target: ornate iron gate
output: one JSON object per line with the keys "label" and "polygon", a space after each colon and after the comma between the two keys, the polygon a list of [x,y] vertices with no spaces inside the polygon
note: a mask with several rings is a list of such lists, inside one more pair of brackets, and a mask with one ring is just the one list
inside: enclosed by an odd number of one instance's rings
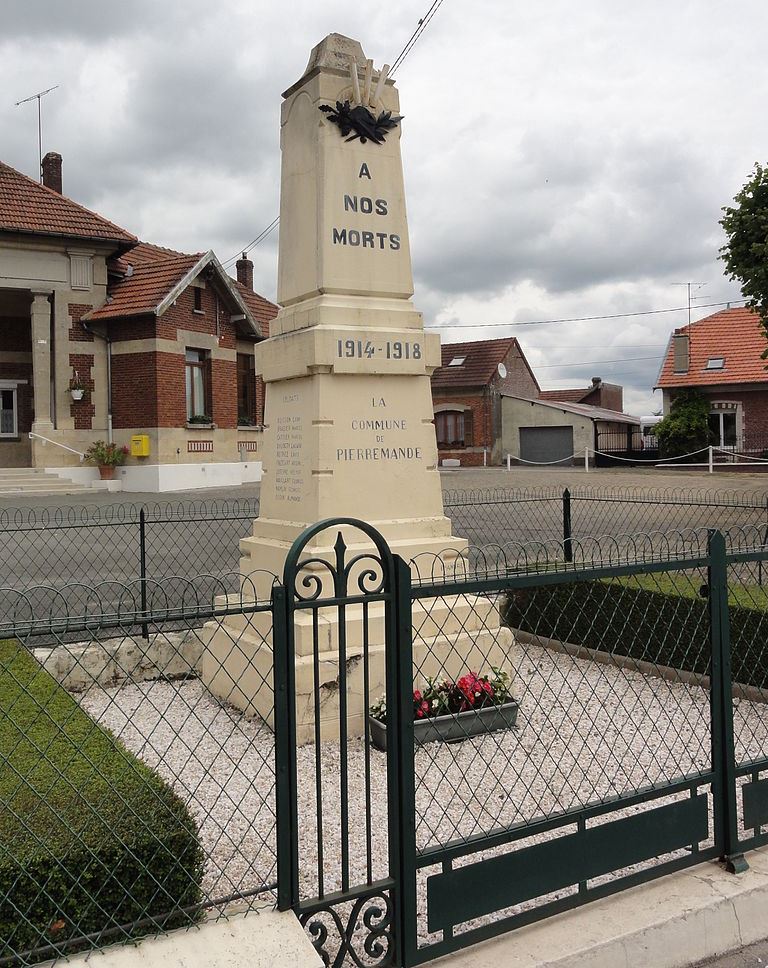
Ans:
{"label": "ornate iron gate", "polygon": [[[397,925],[401,919],[400,754],[395,717],[399,692],[395,592],[396,562],[380,533],[362,521],[341,518],[317,523],[298,536],[286,560],[283,585],[274,591],[278,873],[280,910],[294,909],[326,965],[384,966],[402,964]],[[366,720],[376,682],[385,686],[387,740],[385,779],[374,758]],[[332,776],[323,760],[323,740],[338,739],[338,768]],[[386,802],[386,831],[379,828],[372,814],[384,779]],[[312,819],[299,825],[299,799],[311,801]],[[324,554],[315,553],[323,533],[332,535]],[[332,857],[326,847],[333,842],[339,848]],[[314,744],[297,748],[297,740]]]}

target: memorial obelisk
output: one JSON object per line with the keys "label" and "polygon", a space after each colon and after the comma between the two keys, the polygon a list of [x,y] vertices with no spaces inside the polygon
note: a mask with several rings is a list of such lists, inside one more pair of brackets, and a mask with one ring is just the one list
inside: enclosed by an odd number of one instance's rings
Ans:
{"label": "memorial obelisk", "polygon": [[[451,524],[443,511],[429,376],[441,364],[439,336],[424,332],[422,316],[415,309],[400,146],[401,122],[398,93],[385,68],[376,72],[357,41],[332,33],[313,49],[304,75],[284,94],[281,118],[281,184],[278,301],[281,306],[268,339],[257,346],[258,368],[266,385],[263,473],[259,514],[251,536],[240,541],[244,595],[249,576],[261,570],[280,576],[289,547],[308,525],[333,517],[359,518],[378,528],[394,553],[409,561],[427,553],[452,566],[468,544],[451,534]],[[260,629],[257,615],[250,617],[215,635],[204,658],[203,677],[211,689],[247,711],[270,717],[271,694],[261,686],[271,677],[272,659],[269,629]],[[432,635],[445,641],[430,646],[436,654],[448,652],[461,663],[502,663],[512,635],[500,626],[490,602],[464,599],[461,605],[433,608]],[[312,628],[299,628],[303,616],[297,614],[295,634],[298,741],[311,738],[308,723],[312,676]],[[322,683],[338,681],[338,655],[331,615],[323,628],[325,647],[320,659]],[[318,535],[306,555],[332,562],[336,530]],[[361,733],[366,722],[359,682],[350,701],[350,729]],[[380,654],[371,658],[371,694],[384,684],[382,609]],[[361,532],[349,533],[350,555],[363,549]],[[347,655],[354,656],[354,629],[348,629]]]}
{"label": "memorial obelisk", "polygon": [[282,176],[281,185],[278,301],[282,308],[271,326],[271,337],[257,347],[259,370],[266,384],[264,454],[259,517],[252,537],[243,541],[242,573],[262,567],[279,575],[289,546],[307,525],[335,515],[362,518],[381,531],[394,551],[409,560],[421,552],[463,551],[467,543],[451,536],[450,522],[443,513],[429,375],[440,365],[439,336],[425,333],[422,318],[411,302],[413,286],[400,147],[400,127],[398,93],[384,71],[376,73],[357,42],[333,33],[313,50],[305,73],[284,95],[281,122]]}

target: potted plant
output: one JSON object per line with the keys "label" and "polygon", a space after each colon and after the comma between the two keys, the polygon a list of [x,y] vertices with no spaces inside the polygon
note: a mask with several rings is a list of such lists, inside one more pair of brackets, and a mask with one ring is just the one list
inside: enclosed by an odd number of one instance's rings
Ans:
{"label": "potted plant", "polygon": [[83,399],[86,388],[82,381],[81,381],[77,370],[73,370],[73,376],[70,382],[70,390],[73,401],[79,401]]}
{"label": "potted plant", "polygon": [[202,414],[196,414],[187,418],[187,426],[199,426],[207,428],[214,428],[212,417],[210,415]]}
{"label": "potted plant", "polygon": [[[509,673],[494,667],[491,676],[481,676],[471,671],[454,682],[447,679],[439,681],[428,679],[424,690],[415,689],[413,695],[414,741],[416,745],[434,741],[457,742],[476,735],[515,726],[519,706],[511,694]],[[386,750],[386,698],[382,697],[369,709],[369,726],[372,743],[379,749]]]}
{"label": "potted plant", "polygon": [[114,479],[115,467],[124,464],[129,452],[128,448],[124,446],[120,447],[114,443],[106,443],[102,440],[97,440],[86,450],[85,459],[89,463],[98,465],[101,480],[109,480]]}

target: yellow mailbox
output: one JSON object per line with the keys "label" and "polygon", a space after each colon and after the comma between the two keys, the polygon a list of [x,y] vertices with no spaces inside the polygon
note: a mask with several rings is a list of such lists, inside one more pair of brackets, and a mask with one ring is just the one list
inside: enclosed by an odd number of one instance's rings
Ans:
{"label": "yellow mailbox", "polygon": [[149,435],[145,434],[131,435],[131,445],[130,449],[132,457],[147,457],[150,453],[150,448]]}

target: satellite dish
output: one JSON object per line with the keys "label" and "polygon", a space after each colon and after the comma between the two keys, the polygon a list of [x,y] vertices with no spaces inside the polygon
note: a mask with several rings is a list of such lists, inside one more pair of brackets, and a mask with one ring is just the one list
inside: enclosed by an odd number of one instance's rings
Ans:
{"label": "satellite dish", "polygon": [[498,374],[502,379],[506,378],[507,374],[507,369],[504,363],[499,363],[497,369]]}

